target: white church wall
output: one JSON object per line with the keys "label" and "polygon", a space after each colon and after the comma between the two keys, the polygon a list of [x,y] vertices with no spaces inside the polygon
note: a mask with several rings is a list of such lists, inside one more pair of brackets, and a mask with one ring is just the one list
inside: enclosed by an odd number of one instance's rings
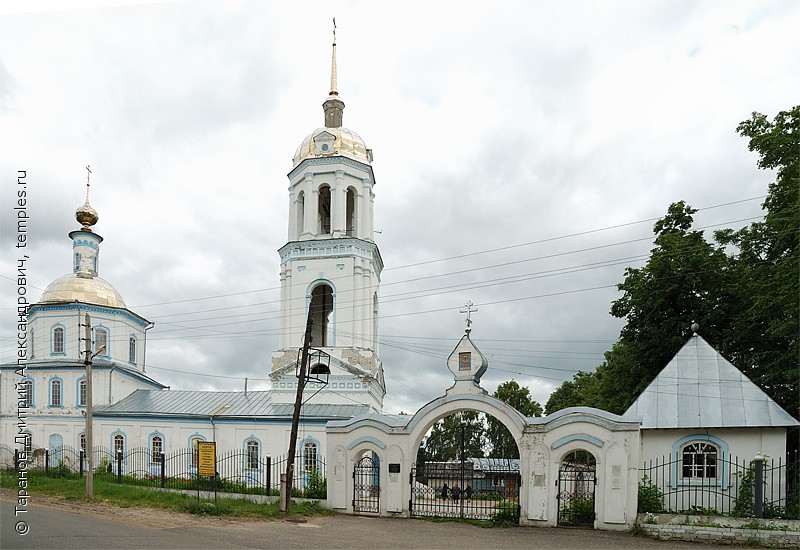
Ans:
{"label": "white church wall", "polygon": [[785,458],[786,450],[786,428],[769,428],[732,428],[724,429],[720,428],[684,429],[643,429],[641,439],[641,457],[643,465],[656,460],[663,461],[665,457],[674,459],[678,450],[675,445],[681,441],[688,442],[687,437],[693,441],[702,441],[709,436],[713,438],[712,442],[727,456],[749,461],[758,454],[774,459]]}

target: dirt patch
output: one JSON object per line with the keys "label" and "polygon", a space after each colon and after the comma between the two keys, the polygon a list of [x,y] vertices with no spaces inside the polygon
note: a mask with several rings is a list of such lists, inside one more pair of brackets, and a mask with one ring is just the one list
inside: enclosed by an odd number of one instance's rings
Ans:
{"label": "dirt patch", "polygon": [[[155,529],[172,529],[177,527],[210,526],[217,526],[222,527],[234,525],[242,525],[266,521],[258,518],[224,518],[209,516],[199,516],[162,509],[135,507],[123,507],[103,502],[90,502],[79,500],[68,500],[46,495],[33,494],[29,500],[29,504],[55,508],[77,514],[103,518],[133,525]],[[17,495],[15,490],[0,487],[0,497],[6,500],[12,501],[16,500]]]}

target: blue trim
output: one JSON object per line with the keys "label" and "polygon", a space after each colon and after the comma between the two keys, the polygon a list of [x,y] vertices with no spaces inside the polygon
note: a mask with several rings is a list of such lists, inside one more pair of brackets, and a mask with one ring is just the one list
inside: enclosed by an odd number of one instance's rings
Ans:
{"label": "blue trim", "polygon": [[[64,408],[64,383],[62,378],[54,374],[48,381],[48,407],[53,408]],[[60,404],[53,404],[53,383],[55,382],[59,382]]]}
{"label": "blue trim", "polygon": [[347,445],[347,449],[350,450],[363,443],[371,443],[377,446],[381,450],[385,449],[386,445],[382,442],[374,437],[368,436],[363,436],[354,440]]}
{"label": "blue trim", "polygon": [[166,445],[167,439],[165,435],[157,429],[156,430],[148,434],[147,439],[148,443],[148,447],[150,458],[150,464],[157,464],[158,462],[154,460],[154,455],[152,447],[152,439],[155,435],[161,437],[162,443],[162,453],[166,453]]}
{"label": "blue trim", "polygon": [[86,377],[87,376],[83,375],[76,380],[76,398],[75,402],[77,407],[82,409],[86,408],[86,404],[81,405],[80,400],[80,391],[81,381],[86,382]]}
{"label": "blue trim", "polygon": [[301,441],[302,464],[304,473],[308,473],[305,467],[305,443],[313,443],[316,447],[316,465],[315,469],[320,470],[321,462],[321,442],[314,437],[309,435],[302,440]]}
{"label": "blue trim", "polygon": [[[673,444],[672,451],[675,457],[671,474],[671,479],[672,487],[683,486],[718,486],[723,489],[731,486],[728,477],[728,467],[727,463],[729,454],[729,448],[727,443],[721,439],[715,436],[707,434],[692,434],[684,437],[678,440]],[[699,477],[695,480],[682,478],[682,472],[678,472],[679,467],[682,467],[683,463],[682,455],[683,447],[692,442],[712,443],[718,449],[717,460],[718,476],[716,481]]]}
{"label": "blue trim", "polygon": [[[35,404],[34,399],[34,388],[35,386],[33,378],[30,376],[23,376],[17,384],[21,383],[26,380],[30,382],[29,389],[29,408],[34,408]],[[28,415],[29,419],[32,415]],[[7,416],[12,416],[11,414]],[[16,387],[15,390],[16,392]],[[18,398],[18,393],[17,396]]]}
{"label": "blue trim", "polygon": [[604,447],[604,442],[594,437],[587,434],[580,433],[565,436],[555,441],[551,445],[551,449],[554,450],[568,443],[575,441],[582,441],[587,442],[600,448]]}
{"label": "blue trim", "polygon": [[33,304],[29,310],[29,319],[35,313],[41,311],[64,311],[95,312],[110,315],[119,315],[135,323],[144,329],[150,322],[127,309],[115,308],[104,306],[93,305],[75,302],[77,303],[53,305]]}
{"label": "blue trim", "polygon": [[50,466],[60,466],[63,461],[63,435],[56,433],[49,435],[48,444],[48,448],[50,452]]}
{"label": "blue trim", "polygon": [[[258,472],[262,471],[260,458],[262,453],[263,445],[260,439],[255,436],[251,433],[250,435],[243,440],[242,447],[244,452],[243,457],[243,462],[242,466],[243,470],[250,472]],[[258,446],[257,451],[257,463],[260,467],[254,468],[248,467],[248,462],[247,443],[250,441],[254,441]]]}
{"label": "blue trim", "polygon": [[[66,327],[61,323],[56,323],[50,326],[50,356],[66,356],[66,342],[67,338]],[[60,328],[63,332],[62,340],[62,344],[63,350],[60,352],[56,352],[54,346],[55,335],[55,331]]]}
{"label": "blue trim", "polygon": [[194,439],[198,439],[202,441],[207,441],[207,438],[203,435],[196,431],[195,433],[190,435],[187,440],[187,448],[189,449],[188,458],[188,466],[190,469],[190,471],[197,472],[197,464],[193,464],[192,441]]}
{"label": "blue trim", "polygon": [[127,438],[125,432],[124,432],[118,428],[110,434],[110,447],[112,455],[113,461],[113,471],[116,472],[117,454],[117,450],[115,446],[115,436],[121,435],[123,439],[123,447],[122,451],[123,455],[123,464],[127,463],[126,462]]}

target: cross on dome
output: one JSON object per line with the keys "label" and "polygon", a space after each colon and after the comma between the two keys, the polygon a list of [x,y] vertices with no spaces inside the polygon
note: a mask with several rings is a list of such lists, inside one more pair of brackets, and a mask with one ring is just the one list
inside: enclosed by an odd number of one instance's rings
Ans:
{"label": "cross on dome", "polygon": [[466,314],[466,321],[467,327],[465,331],[467,333],[471,332],[471,326],[472,322],[471,317],[471,313],[478,311],[478,308],[473,308],[474,305],[472,301],[468,300],[465,305],[465,308],[460,310],[460,313]]}

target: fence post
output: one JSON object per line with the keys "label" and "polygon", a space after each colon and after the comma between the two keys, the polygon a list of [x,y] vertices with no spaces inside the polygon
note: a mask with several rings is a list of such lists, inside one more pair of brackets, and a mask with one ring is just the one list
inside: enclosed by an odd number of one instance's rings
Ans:
{"label": "fence post", "polygon": [[122,458],[123,456],[122,451],[118,451],[117,454],[117,483],[120,484],[122,483]]}
{"label": "fence post", "polygon": [[160,484],[161,488],[165,488],[165,453],[161,452],[159,454],[160,468]]}
{"label": "fence post", "polygon": [[764,457],[759,453],[754,457],[755,479],[754,483],[755,494],[754,513],[757,518],[763,518],[763,509],[764,495],[763,472]]}
{"label": "fence post", "polygon": [[49,449],[45,449],[45,473],[48,474],[49,472],[49,455],[50,457]]}
{"label": "fence post", "polygon": [[270,497],[271,491],[271,457],[267,455],[266,460],[266,495]]}
{"label": "fence post", "polygon": [[14,469],[18,471],[19,471],[20,460],[19,457],[19,449],[15,449],[14,452]]}
{"label": "fence post", "polygon": [[80,465],[79,469],[80,477],[83,477],[84,473],[84,467],[85,451],[81,448],[79,455],[79,459]]}

